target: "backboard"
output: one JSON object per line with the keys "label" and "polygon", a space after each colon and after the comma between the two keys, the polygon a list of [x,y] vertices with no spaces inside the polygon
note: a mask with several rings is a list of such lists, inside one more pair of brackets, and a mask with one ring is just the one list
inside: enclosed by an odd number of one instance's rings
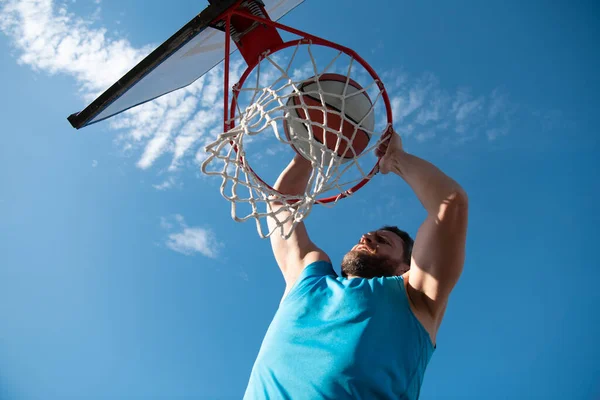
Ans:
{"label": "backboard", "polygon": [[[79,129],[114,116],[126,110],[191,84],[225,59],[226,44],[224,27],[212,23],[222,14],[241,1],[238,0],[210,0],[210,5],[134,67],[83,110],[67,117],[73,128]],[[300,4],[304,0],[261,0],[271,20],[276,21]],[[237,47],[231,43],[229,47],[231,53],[236,51]]]}

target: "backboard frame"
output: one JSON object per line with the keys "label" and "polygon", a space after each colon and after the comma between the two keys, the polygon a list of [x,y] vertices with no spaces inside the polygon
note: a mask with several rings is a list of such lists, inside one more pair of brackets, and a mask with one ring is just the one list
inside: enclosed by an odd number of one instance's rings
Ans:
{"label": "backboard frame", "polygon": [[[73,128],[78,129],[107,119],[137,106],[153,100],[166,94],[180,89],[190,84],[191,82],[184,84],[143,100],[104,116],[101,115],[106,109],[123,96],[139,82],[147,76],[184,46],[209,28],[213,30],[224,31],[224,27],[220,27],[216,24],[227,11],[241,4],[243,0],[209,0],[210,5],[180,29],[141,61],[100,95],[81,111],[71,114],[67,118]],[[223,61],[225,57],[222,57],[196,78],[209,71]],[[302,3],[305,0],[295,0],[292,8]],[[223,46],[229,48],[229,40]],[[265,4],[260,0],[255,0],[262,4]],[[277,6],[282,2],[278,1]]]}

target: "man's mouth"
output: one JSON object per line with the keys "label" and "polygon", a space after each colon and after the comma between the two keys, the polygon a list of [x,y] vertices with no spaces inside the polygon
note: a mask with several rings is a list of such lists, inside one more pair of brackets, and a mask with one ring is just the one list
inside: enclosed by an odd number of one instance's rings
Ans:
{"label": "man's mouth", "polygon": [[371,248],[363,244],[359,244],[356,249],[358,250],[363,249],[372,254],[376,253],[375,252],[375,249],[371,249]]}

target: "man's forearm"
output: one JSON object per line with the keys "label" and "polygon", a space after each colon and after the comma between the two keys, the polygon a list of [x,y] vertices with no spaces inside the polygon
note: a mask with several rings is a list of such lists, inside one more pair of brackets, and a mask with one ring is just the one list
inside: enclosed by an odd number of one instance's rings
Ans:
{"label": "man's forearm", "polygon": [[442,203],[453,200],[456,201],[466,201],[466,196],[461,186],[455,181],[431,163],[416,156],[403,152],[396,156],[391,170],[405,180],[413,190],[429,214],[437,214]]}
{"label": "man's forearm", "polygon": [[297,154],[296,156],[288,165],[280,175],[273,187],[276,190],[284,194],[293,195],[299,195],[304,193],[309,179],[311,175],[312,169],[311,163],[307,160]]}

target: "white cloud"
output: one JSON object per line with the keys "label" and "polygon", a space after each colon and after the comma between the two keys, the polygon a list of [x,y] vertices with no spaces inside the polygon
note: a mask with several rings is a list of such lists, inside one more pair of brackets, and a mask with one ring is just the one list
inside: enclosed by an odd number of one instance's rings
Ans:
{"label": "white cloud", "polygon": [[503,136],[508,135],[510,129],[512,117],[516,111],[516,106],[510,103],[508,99],[508,95],[501,89],[497,87],[492,93],[490,97],[488,113],[488,117],[491,127],[486,131],[486,135],[489,141],[493,141]]}
{"label": "white cloud", "polygon": [[171,136],[194,111],[198,100],[196,97],[186,96],[186,92],[182,92],[177,96],[178,92],[173,92],[171,98],[176,97],[176,102],[170,108],[162,120],[152,139],[147,144],[143,154],[137,165],[143,169],[149,168],[156,160],[163,153],[167,150]]}
{"label": "white cloud", "polygon": [[[406,90],[399,89],[398,94],[391,99],[392,110],[394,115],[394,119],[401,122],[406,118],[422,107],[427,97],[435,86],[437,85],[437,80],[432,74],[425,74],[410,86],[412,86]],[[394,86],[402,87],[408,79],[404,76],[402,76],[400,82],[395,82]]]}
{"label": "white cloud", "polygon": [[494,118],[504,111],[507,105],[507,99],[505,94],[503,94],[499,88],[495,88],[490,97],[490,105],[488,115],[490,119]]}
{"label": "white cloud", "polygon": [[403,87],[407,83],[409,78],[407,73],[401,70],[392,70],[384,71],[379,75],[389,91],[395,91]]}
{"label": "white cloud", "polygon": [[392,110],[395,123],[395,128],[401,135],[408,136],[419,142],[437,139],[445,140],[449,137],[457,143],[465,143],[482,136],[492,140],[508,134],[510,125],[510,113],[506,110],[516,108],[508,102],[508,96],[499,89],[495,89],[488,95],[473,95],[469,89],[459,89],[453,94],[442,88],[437,78],[430,74],[424,74],[421,78],[412,80],[403,73],[400,80],[400,86],[394,83],[394,74],[385,72],[382,76],[391,81],[391,87],[396,89],[390,92]]}
{"label": "white cloud", "polygon": [[484,101],[483,97],[472,100],[470,95],[464,91],[459,91],[452,105],[452,111],[455,115],[456,121],[460,123],[464,122],[468,118],[482,109]]}
{"label": "white cloud", "polygon": [[217,258],[217,250],[215,246],[216,243],[210,231],[200,228],[184,228],[183,232],[179,233],[170,234],[167,243],[166,243],[169,248],[177,252],[187,255],[191,255],[195,253],[199,253],[210,258]]}
{"label": "white cloud", "polygon": [[223,70],[220,68],[216,68],[211,70],[207,75],[208,82],[202,94],[202,105],[216,111],[223,109],[223,101],[221,100],[223,88],[223,84],[222,77]]}
{"label": "white cloud", "polygon": [[[91,15],[90,20],[95,21],[99,21],[101,17],[101,13],[102,9],[100,6],[98,6],[95,10],[93,14]],[[99,4],[99,0],[95,0],[97,5],[98,4]]]}
{"label": "white cloud", "polygon": [[488,140],[493,141],[502,136],[506,135],[508,131],[506,128],[494,128],[487,130],[486,135],[488,139]]}
{"label": "white cloud", "polygon": [[435,137],[435,132],[431,131],[422,131],[424,132],[419,132],[419,133],[415,135],[415,139],[420,142],[423,142],[427,140]]}
{"label": "white cloud", "polygon": [[415,130],[415,125],[413,124],[403,124],[396,128],[396,130],[400,135],[407,136],[411,135]]}
{"label": "white cloud", "polygon": [[406,117],[422,106],[424,99],[425,94],[423,91],[416,89],[411,89],[406,96],[399,96],[392,98],[391,103],[394,117],[401,121]]}
{"label": "white cloud", "polygon": [[[171,164],[168,170],[176,170],[181,160],[188,151],[193,143],[197,141],[202,136],[208,132],[220,131],[221,129],[220,124],[217,128],[216,124],[221,122],[221,118],[214,112],[207,110],[200,110],[193,118],[185,124],[181,130],[181,134],[175,139],[174,148],[174,156]],[[208,137],[213,137],[209,133]]]}
{"label": "white cloud", "polygon": [[[94,28],[92,24],[99,14],[99,6],[91,18],[85,19],[72,14],[67,9],[66,5],[49,0],[5,0],[0,3],[0,31],[8,36],[19,64],[28,66],[38,72],[50,74],[63,74],[74,78],[83,101],[82,107],[94,99],[134,66],[155,48],[155,43],[137,49],[127,39],[111,36],[105,28]],[[118,132],[116,141],[124,151],[139,151],[138,167],[144,170],[154,166],[158,160],[166,154],[172,153],[171,170],[175,169],[189,149],[196,144],[212,127],[202,121],[209,120],[213,122],[222,117],[222,68],[216,68],[204,78],[198,80],[189,86],[127,111],[109,120],[105,126]],[[239,75],[241,61],[232,61],[234,78]],[[210,116],[201,120],[195,117],[202,113]],[[73,110],[65,110],[65,115]]]}
{"label": "white cloud", "polygon": [[138,49],[133,48],[128,41],[108,38],[106,29],[91,29],[88,21],[68,13],[65,6],[57,6],[50,0],[5,0],[0,13],[0,29],[13,40],[12,45],[21,52],[17,62],[31,66],[34,70],[47,72],[51,74],[62,73],[73,76],[78,82],[81,90],[88,100],[94,97],[120,77],[144,56],[149,53],[154,46],[148,46]]}
{"label": "white cloud", "polygon": [[[292,80],[298,82],[314,75],[315,73],[314,68],[312,64],[307,62],[302,65],[298,67],[293,70],[291,76]],[[272,68],[267,72],[273,75],[278,74]]]}
{"label": "white cloud", "polygon": [[160,224],[161,228],[166,229],[164,230],[169,230],[173,228],[173,224],[169,222],[167,218],[163,217],[161,217],[161,221]]}
{"label": "white cloud", "polygon": [[442,114],[444,110],[447,106],[449,100],[448,96],[438,90],[433,93],[426,107],[421,108],[416,118],[416,123],[420,125],[425,125],[431,122],[435,122],[441,119],[443,115]]}
{"label": "white cloud", "polygon": [[209,228],[195,227],[188,227],[185,222],[183,216],[178,214],[170,218],[162,217],[160,224],[163,229],[170,231],[175,229],[175,232],[169,233],[165,244],[170,249],[185,255],[193,255],[198,253],[209,258],[217,258],[223,246],[217,239],[214,233]]}
{"label": "white cloud", "polygon": [[98,166],[98,162],[97,160],[93,160],[92,163],[92,167],[94,168]]}
{"label": "white cloud", "polygon": [[173,175],[166,179],[166,180],[159,184],[154,184],[153,186],[156,190],[163,191],[171,188],[175,186],[176,186],[177,182],[175,177]]}

